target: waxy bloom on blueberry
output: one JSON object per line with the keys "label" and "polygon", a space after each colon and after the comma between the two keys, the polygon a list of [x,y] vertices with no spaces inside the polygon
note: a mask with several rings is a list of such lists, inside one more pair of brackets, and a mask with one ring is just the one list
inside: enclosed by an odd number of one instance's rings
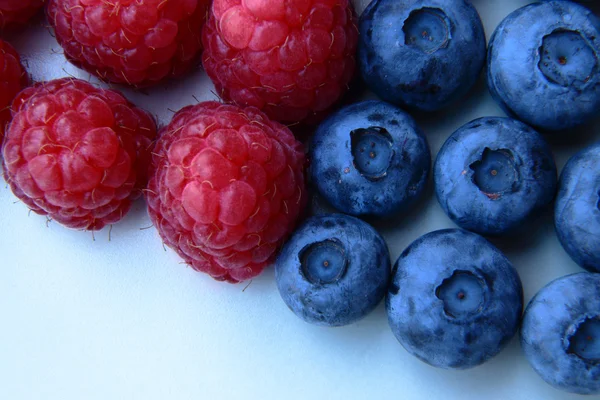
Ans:
{"label": "waxy bloom on blueberry", "polygon": [[395,264],[386,302],[389,323],[396,337],[406,350],[423,361],[433,366],[442,368],[465,369],[480,365],[499,353],[517,332],[523,308],[523,291],[519,275],[510,262],[499,250],[481,236],[467,231],[456,229],[448,229],[431,232],[414,241],[400,256]]}
{"label": "waxy bloom on blueberry", "polygon": [[596,394],[600,393],[600,322],[600,274],[583,272],[558,278],[541,289],[530,302],[524,313],[521,330],[521,345],[527,359],[536,372],[548,383],[558,389],[579,394]]}
{"label": "waxy bloom on blueberry", "polygon": [[600,109],[600,19],[585,7],[570,1],[536,2],[523,7],[508,15],[497,27],[489,42],[487,78],[488,87],[492,96],[509,115],[535,127],[546,130],[561,130],[582,124],[596,115]]}
{"label": "waxy bloom on blueberry", "polygon": [[282,250],[276,261],[275,268],[276,281],[281,297],[290,309],[300,318],[310,323],[327,326],[340,326],[350,324],[364,317],[376,307],[385,295],[390,275],[390,261],[389,254],[385,241],[375,229],[365,222],[356,218],[342,214],[331,214],[312,217],[308,219],[294,233]]}
{"label": "waxy bloom on blueberry", "polygon": [[557,183],[557,170],[551,150],[541,135],[525,124],[509,118],[491,117],[483,117],[472,121],[461,127],[448,138],[438,153],[434,168],[434,180],[437,197],[441,206],[448,216],[460,227],[485,235],[496,235],[505,234],[515,230],[536,216],[542,208],[550,204],[554,197]]}
{"label": "waxy bloom on blueberry", "polygon": [[580,151],[569,160],[562,172],[555,207],[555,225],[558,238],[569,255],[581,266],[591,272],[600,272],[600,142]]}
{"label": "waxy bloom on blueberry", "polygon": [[423,193],[430,172],[431,158],[427,140],[410,115],[393,105],[379,101],[363,101],[340,109],[319,125],[310,142],[310,175],[312,183],[320,195],[334,207],[342,212],[358,216],[371,215],[381,217],[406,212],[413,206]]}
{"label": "waxy bloom on blueberry", "polygon": [[370,89],[385,101],[423,111],[433,111],[443,108],[467,93],[477,79],[484,64],[486,48],[484,29],[480,18],[472,2],[461,0],[377,0],[371,2],[360,17],[358,60],[361,74]]}

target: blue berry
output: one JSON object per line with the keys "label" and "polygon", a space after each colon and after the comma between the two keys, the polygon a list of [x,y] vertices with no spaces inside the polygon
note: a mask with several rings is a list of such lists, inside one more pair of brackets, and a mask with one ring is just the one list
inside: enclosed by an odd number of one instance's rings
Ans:
{"label": "blue berry", "polygon": [[299,317],[309,323],[328,326],[340,326],[352,323],[364,317],[375,308],[385,295],[391,273],[389,253],[385,242],[373,227],[359,219],[342,214],[332,214],[310,217],[295,232],[283,248],[275,263],[275,277],[280,294],[287,306]]}
{"label": "blue berry", "polygon": [[444,107],[465,94],[474,84],[484,64],[486,50],[485,35],[481,20],[476,10],[469,1],[458,0],[436,0],[432,1],[416,0],[376,0],[371,2],[360,17],[359,28],[358,64],[363,78],[370,89],[383,99],[392,103],[426,111],[433,111]]}
{"label": "blue berry", "polygon": [[582,267],[592,272],[600,272],[600,141],[578,153],[570,159],[562,171],[555,208],[555,225],[558,238],[569,255]]}
{"label": "blue berry", "polygon": [[309,174],[315,188],[331,205],[342,212],[357,216],[369,215],[376,216],[385,216],[408,210],[422,194],[430,171],[431,157],[426,139],[411,117],[403,111],[385,102],[371,100],[357,103],[343,108],[333,114],[318,127],[311,140],[309,154],[311,164]]}
{"label": "blue berry", "polygon": [[494,31],[488,50],[488,87],[493,97],[508,114],[533,126],[546,130],[561,130],[579,125],[587,121],[600,110],[600,61],[597,56],[600,51],[600,20],[587,8],[569,1],[554,1],[543,3],[534,3],[521,8],[508,15]]}
{"label": "blue berry", "polygon": [[516,333],[523,309],[523,292],[519,275],[505,256],[481,236],[464,230],[449,229],[431,232],[414,241],[400,256],[396,263],[386,302],[389,323],[396,337],[406,350],[423,361],[433,366],[443,368],[466,369],[481,364],[499,353]]}
{"label": "blue berry", "polygon": [[521,122],[509,118],[491,117],[483,117],[472,121],[461,127],[448,138],[438,153],[434,168],[434,184],[439,203],[447,215],[460,227],[485,235],[497,235],[509,233],[533,218],[540,209],[548,205],[554,198],[557,182],[557,171],[551,150],[540,134]]}
{"label": "blue berry", "polygon": [[546,382],[559,389],[570,392],[582,394],[600,394],[600,274],[583,272],[562,277],[553,281],[540,290],[530,302],[525,311],[521,329],[521,344],[526,357],[533,368]]}

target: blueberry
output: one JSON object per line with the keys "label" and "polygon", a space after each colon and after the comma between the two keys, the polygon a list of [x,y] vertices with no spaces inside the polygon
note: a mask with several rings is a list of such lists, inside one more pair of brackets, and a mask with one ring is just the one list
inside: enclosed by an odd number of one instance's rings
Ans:
{"label": "blueberry", "polygon": [[426,139],[410,116],[396,107],[384,102],[371,100],[358,103],[345,107],[333,114],[318,127],[311,141],[309,155],[311,162],[309,174],[313,184],[319,193],[334,207],[342,212],[358,216],[362,215],[385,216],[407,210],[423,193],[431,165],[431,156]]}
{"label": "blueberry", "polygon": [[490,40],[488,52],[488,87],[493,97],[508,114],[533,126],[546,130],[561,130],[583,124],[600,110],[600,62],[597,55],[600,50],[600,20],[587,8],[569,1],[554,1],[527,5],[508,15],[498,26]]}
{"label": "blueberry", "polygon": [[287,306],[300,318],[310,323],[328,326],[340,326],[352,323],[364,317],[375,308],[385,295],[391,273],[389,253],[385,242],[375,229],[368,224],[356,218],[342,214],[332,214],[311,217],[300,226],[283,248],[275,263],[275,277],[280,294]]}
{"label": "blueberry", "polygon": [[555,225],[558,238],[569,255],[582,267],[592,272],[600,272],[600,141],[578,153],[570,159],[562,171],[555,208]]}
{"label": "blueberry", "polygon": [[547,382],[558,389],[579,394],[591,394],[600,393],[600,274],[583,272],[562,277],[553,281],[540,290],[530,302],[525,311],[521,329],[521,345],[529,362],[537,373]]}
{"label": "blueberry", "polygon": [[557,170],[550,148],[541,136],[530,127],[514,119],[495,117],[485,117],[471,121],[454,132],[446,141],[438,153],[434,168],[434,184],[439,203],[447,215],[460,227],[485,235],[496,235],[505,234],[521,227],[541,209],[553,200],[557,184]]}
{"label": "blueberry", "polygon": [[361,74],[368,87],[381,98],[392,103],[426,111],[438,110],[464,95],[474,84],[484,64],[486,49],[484,29],[478,13],[468,0],[373,0],[360,17],[359,28],[358,62]]}
{"label": "blueberry", "polygon": [[516,333],[523,309],[523,292],[519,275],[505,256],[482,236],[456,228],[431,232],[414,241],[400,256],[396,263],[386,302],[389,323],[396,337],[406,350],[423,361],[435,367],[461,369],[471,368],[483,363],[499,353]]}

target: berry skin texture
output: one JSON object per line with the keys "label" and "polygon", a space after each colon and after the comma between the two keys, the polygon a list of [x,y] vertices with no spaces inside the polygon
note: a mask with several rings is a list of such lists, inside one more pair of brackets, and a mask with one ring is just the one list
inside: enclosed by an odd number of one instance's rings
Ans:
{"label": "berry skin texture", "polygon": [[385,241],[375,229],[365,222],[356,218],[342,214],[328,214],[309,218],[294,233],[282,250],[275,263],[275,276],[280,295],[289,308],[300,318],[310,323],[325,326],[341,326],[350,324],[363,318],[375,308],[385,296],[390,276],[390,257]]}
{"label": "berry skin texture", "polygon": [[559,278],[549,283],[534,296],[525,310],[521,328],[521,346],[528,361],[535,371],[549,384],[560,390],[581,394],[600,394],[600,349],[598,345],[600,341],[600,274],[585,272],[581,272]]}
{"label": "berry skin texture", "polygon": [[156,133],[156,124],[149,114],[134,106],[116,91],[99,89],[84,81],[66,78],[37,84],[21,92],[12,104],[13,119],[6,133],[3,149],[5,177],[15,195],[33,211],[50,218],[70,228],[88,230],[98,230],[121,219],[128,212],[132,201],[141,195],[141,190],[145,186],[151,145]]}
{"label": "berry skin texture", "polygon": [[395,336],[407,351],[421,360],[435,367],[450,369],[468,369],[484,363],[499,353],[517,332],[523,309],[523,290],[519,275],[508,259],[495,247],[481,236],[461,229],[447,229],[431,232],[419,238],[403,251],[393,268],[393,274],[386,301],[388,321]]}
{"label": "berry skin texture", "polygon": [[582,150],[570,159],[562,171],[559,185],[559,189],[555,205],[555,226],[557,235],[563,247],[576,263],[591,272],[600,272],[600,142]]}
{"label": "berry skin texture", "polygon": [[0,2],[0,30],[11,29],[19,27],[26,23],[33,16],[44,6],[45,0],[4,0]]}
{"label": "berry skin texture", "polygon": [[177,112],[168,126],[161,130],[153,155],[148,189],[146,196],[150,216],[165,244],[171,247],[194,269],[208,274],[217,280],[235,283],[256,277],[274,259],[276,251],[294,227],[304,208],[306,201],[306,191],[304,181],[304,155],[302,147],[287,127],[270,120],[265,114],[254,108],[242,108],[211,101],[184,108]]}
{"label": "berry skin texture", "polygon": [[57,41],[63,47],[65,55],[70,62],[105,81],[141,87],[152,85],[168,77],[178,77],[197,65],[201,49],[201,30],[208,6],[208,0],[116,0],[112,1],[96,0],[49,0],[47,11],[48,19],[54,30]]}
{"label": "berry skin texture", "polygon": [[464,96],[475,83],[485,62],[486,42],[483,25],[475,7],[467,0],[380,0],[371,2],[360,17],[359,29],[358,62],[361,75],[369,88],[383,100],[402,106],[427,112],[439,110]]}
{"label": "berry skin texture", "polygon": [[203,65],[214,84],[218,95],[241,106],[253,106],[263,110],[269,117],[281,122],[291,123],[301,121],[307,124],[319,122],[346,91],[355,71],[355,51],[358,36],[353,8],[349,0],[289,0],[285,1],[257,0],[214,0],[209,18],[203,30],[202,38],[204,46]]}
{"label": "berry skin texture", "polygon": [[19,55],[11,45],[0,39],[0,64],[1,68],[0,73],[0,142],[1,145],[4,136],[4,132],[8,123],[11,119],[11,114],[10,107],[14,98],[28,83],[28,76],[21,63]]}
{"label": "berry skin texture", "polygon": [[600,19],[585,7],[570,1],[554,1],[529,4],[511,13],[498,25],[489,42],[487,64],[487,82],[491,95],[507,114],[539,129],[553,131],[562,130],[580,125],[594,117],[600,108]]}
{"label": "berry skin texture", "polygon": [[444,212],[460,227],[484,235],[501,235],[513,232],[536,217],[540,210],[550,204],[554,198],[557,185],[557,170],[551,150],[541,135],[525,124],[509,118],[491,117],[483,117],[472,121],[462,126],[448,138],[438,153],[434,168],[434,182],[437,198]]}
{"label": "berry skin texture", "polygon": [[310,178],[318,193],[338,211],[356,216],[370,216],[383,217],[407,212],[423,194],[431,167],[431,156],[427,141],[411,116],[393,105],[380,101],[371,100],[357,103],[344,107],[331,115],[319,125],[310,143]]}

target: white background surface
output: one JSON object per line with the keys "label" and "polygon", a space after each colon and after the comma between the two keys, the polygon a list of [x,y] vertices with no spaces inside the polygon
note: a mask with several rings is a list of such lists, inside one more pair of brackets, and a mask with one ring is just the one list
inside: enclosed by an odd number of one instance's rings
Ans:
{"label": "white background surface", "polygon": [[[172,250],[165,251],[155,230],[147,217],[143,200],[136,203],[131,213],[109,233],[108,228],[94,234],[69,230],[31,213],[2,185],[0,199],[0,399],[192,399],[361,399],[365,398],[474,400],[485,399],[574,399],[582,397],[556,391],[541,380],[525,360],[516,339],[499,356],[479,367],[466,371],[437,370],[410,356],[397,342],[387,324],[383,303],[363,321],[343,328],[312,327],[295,317],[279,298],[271,268],[247,286],[219,283],[184,266]],[[551,216],[547,216],[524,241],[496,242],[515,264],[523,280],[526,302],[548,281],[566,274],[581,271],[562,250],[553,231]],[[50,33],[40,26],[8,38],[21,53],[34,80],[46,80],[71,75],[90,80],[90,76],[67,64]],[[196,100],[212,99],[211,84],[201,70],[182,80],[149,90],[147,94],[124,91],[132,101],[156,114],[161,124],[167,123],[172,112]],[[435,155],[447,136],[463,124],[479,116],[504,115],[492,101],[482,80],[469,96],[453,109],[418,119]],[[410,242],[428,231],[453,226],[430,192],[422,207],[399,223],[378,224],[388,243],[393,261]],[[489,37],[498,23],[511,11],[529,2],[524,0],[475,0]],[[587,126],[583,141],[562,147],[555,153],[559,167],[582,145],[600,139],[598,129]],[[368,0],[355,0],[359,13]]]}

